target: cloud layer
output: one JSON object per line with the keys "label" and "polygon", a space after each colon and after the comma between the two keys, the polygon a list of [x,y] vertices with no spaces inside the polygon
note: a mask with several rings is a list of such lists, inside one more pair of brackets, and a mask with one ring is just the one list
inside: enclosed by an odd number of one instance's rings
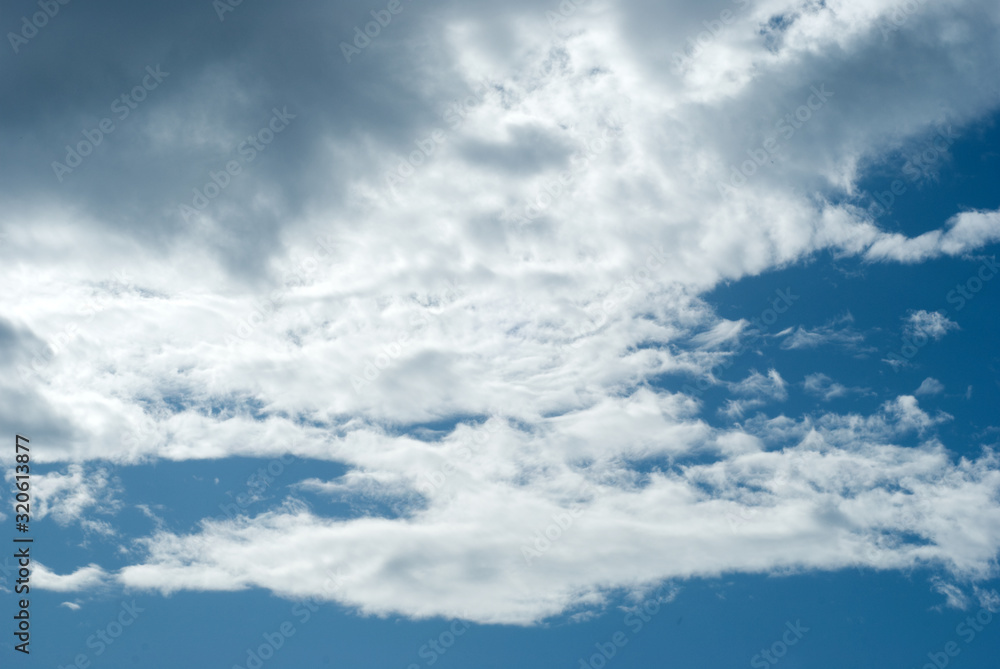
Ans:
{"label": "cloud layer", "polygon": [[[284,596],[306,595],[328,570],[340,575],[327,595],[362,611],[525,623],[668,579],[723,573],[935,565],[964,580],[990,576],[1000,547],[1000,470],[993,452],[956,460],[933,433],[946,419],[900,394],[874,415],[750,416],[789,395],[780,370],[764,370],[730,386],[724,415],[743,423],[721,429],[697,396],[679,392],[685,378],[722,386],[711,371],[751,336],[744,320],[723,320],[703,298],[715,286],[831,254],[902,264],[968,253],[1000,239],[1000,213],[964,210],[918,234],[885,229],[864,205],[859,183],[868,170],[942,132],[958,132],[996,111],[1000,7],[966,0],[919,3],[913,13],[890,2],[764,0],[713,4],[586,3],[569,12],[528,3],[409,5],[348,63],[340,46],[370,19],[365,9],[314,2],[279,7],[243,5],[219,20],[204,1],[147,9],[124,4],[66,13],[18,52],[18,65],[0,75],[6,86],[48,91],[44,109],[10,106],[0,141],[11,162],[0,185],[7,280],[0,333],[6,351],[0,423],[51,443],[37,459],[59,464],[106,460],[134,466],[153,461],[280,455],[343,462],[352,469],[341,481],[310,480],[301,490],[393,500],[401,517],[329,518],[293,496],[284,507],[237,522],[206,521],[195,535],[157,533],[143,540],[146,556],[115,575],[126,586],[164,590],[266,587]],[[81,468],[46,479],[56,519],[96,503],[99,485],[78,486]],[[826,327],[785,332],[785,349],[862,345],[865,335],[836,320]],[[51,162],[68,163],[107,116],[115,125],[70,173],[56,174]],[[825,401],[851,391],[821,374],[807,377],[805,388]],[[907,326],[935,339],[949,330],[948,322],[922,310]],[[120,28],[139,14],[153,31],[141,41]],[[123,119],[116,101],[147,91]],[[152,88],[148,67],[169,72]],[[287,35],[282,51],[269,46],[274,33]],[[91,52],[95,69],[71,56]]]}

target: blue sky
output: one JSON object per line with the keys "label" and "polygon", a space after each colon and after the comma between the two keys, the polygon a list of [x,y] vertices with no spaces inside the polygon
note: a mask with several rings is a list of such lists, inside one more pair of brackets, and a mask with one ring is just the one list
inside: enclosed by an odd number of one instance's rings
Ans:
{"label": "blue sky", "polygon": [[[992,667],[1000,637],[1000,458],[997,252],[1000,247],[999,7],[983,0],[657,3],[302,2],[289,6],[184,0],[164,6],[14,1],[5,5],[0,135],[0,351],[0,429],[31,438],[31,655],[16,652],[9,630],[0,641],[5,664],[35,667],[647,667]],[[0,521],[14,538],[14,446],[0,452],[6,483]],[[0,564],[3,616],[17,612],[11,559]]]}

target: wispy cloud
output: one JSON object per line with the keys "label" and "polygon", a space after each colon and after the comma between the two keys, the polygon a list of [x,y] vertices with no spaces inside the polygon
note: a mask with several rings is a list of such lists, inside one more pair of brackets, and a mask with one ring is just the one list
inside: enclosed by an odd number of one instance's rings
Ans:
{"label": "wispy cloud", "polygon": [[854,318],[848,314],[822,326],[810,329],[800,326],[778,333],[785,338],[781,345],[783,349],[790,350],[815,348],[827,345],[838,345],[850,350],[859,350],[865,339],[863,334],[855,330],[852,325]]}

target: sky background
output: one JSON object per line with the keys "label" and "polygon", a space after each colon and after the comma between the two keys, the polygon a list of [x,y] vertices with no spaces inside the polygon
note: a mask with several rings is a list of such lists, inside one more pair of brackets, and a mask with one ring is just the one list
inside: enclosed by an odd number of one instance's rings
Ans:
{"label": "sky background", "polygon": [[997,251],[1000,246],[1000,5],[985,0],[500,3],[406,0],[365,3],[186,1],[147,3],[7,0],[0,12],[0,266],[0,427],[5,484],[0,522],[13,539],[14,434],[31,438],[31,656],[13,650],[13,556],[0,563],[4,667],[498,667],[992,667],[1000,644],[1000,457]]}

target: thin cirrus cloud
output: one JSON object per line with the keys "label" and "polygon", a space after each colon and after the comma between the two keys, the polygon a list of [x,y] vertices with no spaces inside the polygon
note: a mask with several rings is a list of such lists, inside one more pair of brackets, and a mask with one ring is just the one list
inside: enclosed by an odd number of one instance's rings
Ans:
{"label": "thin cirrus cloud", "polygon": [[829,345],[842,347],[846,350],[863,354],[875,350],[870,347],[864,347],[865,335],[854,328],[855,317],[849,312],[830,320],[823,325],[811,328],[800,326],[791,327],[779,332],[775,336],[783,338],[781,344],[782,349],[789,350],[811,349]]}

